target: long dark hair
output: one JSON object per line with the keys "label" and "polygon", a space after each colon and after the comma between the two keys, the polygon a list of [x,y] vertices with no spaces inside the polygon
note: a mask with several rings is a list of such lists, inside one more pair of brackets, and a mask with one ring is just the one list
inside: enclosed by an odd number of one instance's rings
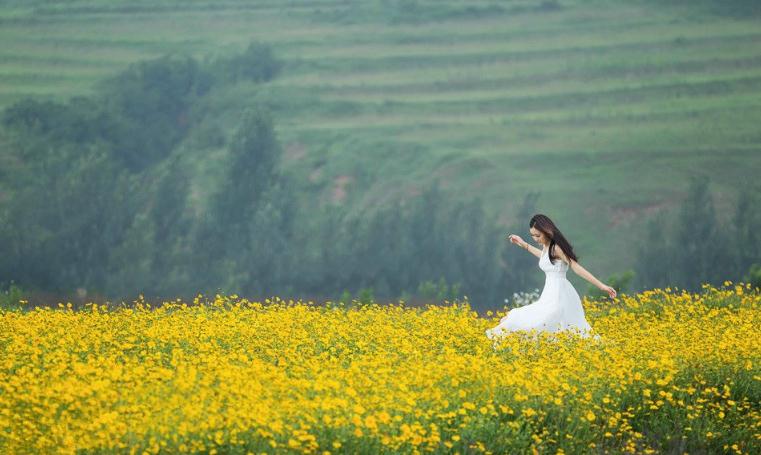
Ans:
{"label": "long dark hair", "polygon": [[535,214],[531,219],[529,223],[529,227],[532,227],[544,233],[550,240],[549,251],[548,255],[550,262],[554,264],[552,254],[552,247],[557,244],[569,259],[578,262],[578,258],[573,251],[573,248],[553,222],[546,216],[542,214]]}

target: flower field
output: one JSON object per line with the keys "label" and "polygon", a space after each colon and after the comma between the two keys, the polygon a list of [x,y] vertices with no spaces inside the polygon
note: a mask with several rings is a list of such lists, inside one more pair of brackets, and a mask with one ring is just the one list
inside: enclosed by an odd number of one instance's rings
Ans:
{"label": "flower field", "polygon": [[33,308],[0,311],[0,453],[368,453],[391,452],[416,453],[761,453],[761,295],[746,285],[726,282],[719,288],[707,285],[697,294],[665,288],[603,301],[584,301],[587,317],[601,340],[583,339],[572,333],[530,336],[513,333],[494,347],[483,332],[496,324],[505,312],[480,317],[465,301],[412,309],[401,302],[389,305],[298,302],[277,299],[253,302],[234,296],[150,304],[141,299],[128,306]]}

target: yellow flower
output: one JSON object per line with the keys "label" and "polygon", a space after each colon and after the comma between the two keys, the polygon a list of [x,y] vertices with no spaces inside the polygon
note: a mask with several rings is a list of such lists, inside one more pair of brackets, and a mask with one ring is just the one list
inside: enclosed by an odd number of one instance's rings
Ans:
{"label": "yellow flower", "polygon": [[[760,299],[749,291],[733,301],[733,308],[715,304],[741,291],[707,288],[704,294],[650,290],[627,297],[615,314],[589,300],[589,316],[614,342],[602,346],[560,336],[550,344],[512,336],[505,341],[507,350],[497,353],[481,335],[486,322],[467,307],[431,306],[425,309],[386,305],[351,308],[300,303],[276,297],[262,303],[224,295],[189,305],[176,301],[151,306],[143,300],[130,308],[113,307],[103,312],[96,305],[39,309],[19,313],[0,310],[4,339],[0,346],[0,427],[13,428],[2,449],[9,453],[41,453],[86,451],[93,447],[119,452],[118,442],[131,437],[149,452],[211,452],[215,446],[240,441],[240,428],[250,428],[275,451],[322,452],[317,442],[337,433],[376,440],[388,451],[428,451],[445,439],[444,446],[452,449],[461,435],[450,438],[439,422],[448,422],[459,432],[472,432],[476,425],[520,412],[521,418],[504,422],[510,430],[519,431],[521,421],[546,414],[548,407],[567,405],[590,409],[580,417],[588,422],[604,421],[603,435],[625,441],[621,451],[636,452],[636,441],[644,437],[630,426],[642,411],[660,413],[663,406],[681,406],[685,416],[681,425],[706,428],[700,419],[727,420],[732,409],[732,424],[751,429],[758,418],[745,399],[730,400],[732,389],[740,387],[732,372],[750,372],[751,382],[761,381],[761,375],[754,373],[758,351],[754,329],[761,324]],[[726,374],[726,386],[711,387],[705,378],[677,374],[681,365],[696,363]],[[614,409],[628,389],[641,389],[645,408]],[[547,441],[553,428],[532,435],[534,441]],[[555,439],[581,439],[562,431]],[[330,438],[332,452],[345,448]],[[607,412],[592,406],[598,396]],[[711,407],[718,400],[727,400],[723,408]]]}
{"label": "yellow flower", "polygon": [[369,415],[365,417],[364,424],[367,428],[371,429],[375,429],[377,428],[377,424],[375,416]]}

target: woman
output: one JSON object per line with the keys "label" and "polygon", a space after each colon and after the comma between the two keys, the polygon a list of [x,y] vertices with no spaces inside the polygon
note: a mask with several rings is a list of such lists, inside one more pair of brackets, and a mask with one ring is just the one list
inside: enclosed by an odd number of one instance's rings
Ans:
{"label": "woman", "polygon": [[530,219],[530,233],[535,242],[541,245],[541,249],[531,246],[519,236],[511,234],[507,237],[512,243],[524,248],[539,259],[538,266],[546,273],[546,280],[541,295],[536,302],[509,311],[496,327],[486,330],[487,337],[493,340],[498,336],[513,331],[535,329],[539,331],[555,332],[568,329],[578,329],[585,338],[592,328],[586,320],[580,297],[566,276],[567,269],[571,268],[575,273],[609,294],[612,299],[616,297],[615,289],[601,282],[579,264],[571,246],[552,221],[546,215],[536,214]]}

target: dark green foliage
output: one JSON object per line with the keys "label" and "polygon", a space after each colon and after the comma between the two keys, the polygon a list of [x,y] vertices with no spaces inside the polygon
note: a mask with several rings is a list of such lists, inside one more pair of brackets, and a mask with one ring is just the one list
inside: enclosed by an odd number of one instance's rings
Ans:
{"label": "dark green foliage", "polygon": [[670,234],[669,220],[664,212],[659,212],[646,223],[644,234],[639,237],[637,248],[636,275],[640,287],[646,287],[660,288],[665,287],[674,282],[675,265],[674,258],[671,252],[673,248],[673,239]]}
{"label": "dark green foliage", "polygon": [[79,146],[59,144],[45,161],[30,161],[23,174],[15,176],[16,191],[13,203],[8,206],[6,222],[10,233],[11,247],[8,257],[3,258],[13,265],[13,278],[22,283],[44,283],[47,290],[58,291],[80,287],[102,287],[106,276],[110,246],[121,241],[128,226],[132,208],[128,202],[129,184],[119,168],[109,157],[107,153],[93,146]]}
{"label": "dark green foliage", "polygon": [[636,272],[638,288],[645,288],[674,286],[698,293],[701,283],[721,284],[726,280],[740,280],[753,262],[761,260],[761,248],[756,239],[761,226],[761,218],[751,208],[761,195],[758,188],[742,185],[731,224],[727,226],[721,223],[715,211],[707,176],[691,177],[687,196],[673,217],[661,212],[649,220],[638,247]]}
{"label": "dark green foliage", "polygon": [[198,150],[220,148],[225,146],[227,138],[223,129],[217,122],[212,120],[203,122],[198,125],[189,132],[189,146]]}
{"label": "dark green foliage", "polygon": [[[108,133],[113,122],[109,116],[104,114],[103,107],[96,99],[77,97],[64,104],[50,101],[22,100],[4,111],[2,117],[8,140],[9,149],[17,162],[21,163],[20,172],[10,175],[11,186],[19,189],[17,197],[17,207],[23,205],[22,200],[27,197],[35,198],[39,196],[41,204],[47,203],[47,197],[44,192],[36,193],[44,188],[51,192],[54,187],[47,179],[52,179],[56,182],[65,178],[68,172],[75,172],[78,165],[85,165],[92,154],[108,153],[111,149]],[[51,203],[62,195],[54,193]],[[37,190],[29,190],[36,186]],[[82,182],[72,182],[76,185]]]}
{"label": "dark green foliage", "polygon": [[710,14],[715,14],[743,18],[761,15],[761,3],[756,0],[670,0],[666,1],[660,0],[656,1],[648,0],[654,3],[659,7],[676,5],[683,7],[691,12],[697,11],[704,11]]}
{"label": "dark green foliage", "polygon": [[252,42],[243,53],[229,58],[218,59],[214,65],[215,75],[221,80],[234,83],[242,81],[265,82],[271,80],[279,73],[282,68],[283,63],[275,57],[271,49],[268,45],[257,42]]}
{"label": "dark green foliage", "polygon": [[166,157],[194,123],[194,115],[190,109],[194,100],[208,92],[212,80],[193,58],[176,58],[165,57],[135,64],[117,76],[102,83],[98,95],[90,98],[77,97],[64,104],[49,101],[23,100],[8,108],[3,114],[3,126],[23,136],[24,151],[33,158],[48,152],[35,149],[34,144],[42,141],[45,147],[66,143],[84,145],[98,142],[100,149],[109,150],[120,162],[122,166],[133,172],[141,171]]}
{"label": "dark green foliage", "polygon": [[8,310],[19,311],[22,307],[21,302],[24,296],[24,291],[17,285],[11,281],[6,287],[3,283],[0,283],[0,309],[8,311]]}
{"label": "dark green foliage", "polygon": [[201,225],[194,234],[198,248],[198,261],[205,261],[201,278],[207,286],[223,286],[247,293],[278,292],[281,285],[285,285],[288,271],[286,266],[287,254],[291,241],[296,199],[290,187],[280,174],[279,165],[281,150],[275,138],[271,116],[266,110],[255,108],[243,114],[240,125],[229,144],[229,164],[226,172]]}
{"label": "dark green foliage", "polygon": [[177,277],[177,273],[186,270],[188,257],[188,237],[190,233],[192,218],[188,213],[187,202],[190,185],[190,175],[182,166],[179,160],[175,159],[169,163],[167,172],[158,181],[154,197],[149,203],[147,218],[150,223],[147,230],[152,233],[151,268],[150,281],[143,290],[158,293],[171,294],[182,291],[182,280]]}
{"label": "dark green foliage", "polygon": [[761,265],[757,264],[752,264],[747,273],[743,277],[743,281],[751,284],[751,286],[761,291]]}
{"label": "dark green foliage", "polygon": [[[164,57],[130,66],[125,72],[101,85],[96,95],[60,103],[25,99],[3,112],[3,145],[20,171],[6,174],[2,183],[13,190],[13,197],[0,202],[0,278],[19,281],[24,287],[65,294],[80,288],[114,297],[125,297],[139,292],[162,297],[192,296],[199,292],[233,292],[256,298],[274,294],[313,298],[358,296],[361,301],[391,300],[401,296],[452,301],[466,294],[475,309],[493,308],[511,294],[536,287],[542,277],[533,258],[505,240],[508,232],[527,236],[527,222],[535,211],[538,193],[527,194],[508,231],[501,229],[477,199],[452,201],[435,183],[417,196],[362,208],[357,213],[338,206],[321,207],[317,198],[296,194],[297,182],[281,169],[281,150],[268,104],[276,104],[274,98],[252,103],[231,133],[221,128],[224,122],[208,112],[215,84],[270,80],[278,71],[270,51],[255,43],[242,56],[229,58],[227,76],[191,58]],[[641,249],[637,277],[643,286],[679,285],[692,288],[705,279],[727,279],[727,269],[738,276],[760,261],[758,245],[759,215],[751,209],[757,203],[755,192],[742,193],[730,235],[717,221],[706,180],[695,179],[677,220],[652,221]],[[219,159],[218,173],[198,186],[196,165],[183,155],[199,149]],[[377,176],[359,162],[345,171],[357,182],[372,183]],[[608,279],[621,292],[633,277],[628,273]],[[192,193],[201,186],[210,188],[203,199]]]}
{"label": "dark green foliage", "polygon": [[381,2],[341,2],[334,4],[327,4],[315,9],[312,14],[319,20],[345,24],[352,24],[375,21],[382,21],[389,24],[420,24],[440,21],[469,20],[490,17],[509,16],[525,13],[535,13],[552,12],[563,8],[558,0],[549,0],[515,4],[508,2],[473,3],[469,2],[437,2],[414,0],[385,0]]}
{"label": "dark green foliage", "polygon": [[[627,270],[619,274],[613,274],[606,280],[604,282],[615,289],[619,294],[624,293],[630,290],[630,286],[635,274],[633,270]],[[609,294],[593,286],[589,286],[587,294],[590,298],[601,298],[608,297]]]}
{"label": "dark green foliage", "polygon": [[709,180],[707,176],[702,175],[697,177],[691,177],[690,188],[688,195],[681,208],[675,233],[676,247],[676,279],[684,288],[699,292],[701,282],[707,278],[715,275],[717,270],[727,270],[731,260],[729,256],[727,239],[721,233],[708,185]]}
{"label": "dark green foliage", "polygon": [[6,109],[3,113],[3,125],[7,128],[26,133],[29,137],[36,136],[43,136],[49,141],[78,143],[87,142],[99,139],[106,139],[110,123],[108,117],[104,116],[102,106],[94,99],[82,97],[75,97],[66,104],[62,104],[50,101],[39,101],[32,99],[25,99]]}
{"label": "dark green foliage", "polygon": [[504,294],[509,296],[515,293],[537,288],[540,284],[538,280],[542,278],[540,273],[536,273],[537,261],[535,257],[521,250],[507,240],[507,235],[512,234],[520,235],[524,239],[529,238],[529,221],[536,212],[536,203],[540,195],[540,192],[531,192],[526,194],[515,216],[515,222],[511,224],[500,240],[503,246],[500,252],[500,268],[502,272],[501,282],[504,287]]}
{"label": "dark green foliage", "polygon": [[[388,300],[404,295],[427,298],[433,293],[451,298],[467,295],[475,307],[486,308],[503,299],[505,283],[501,281],[502,273],[498,259],[501,232],[495,226],[494,220],[485,214],[479,200],[456,204],[449,203],[435,183],[417,197],[402,204],[398,201],[375,210],[352,215],[333,209],[329,212],[308,249],[320,252],[305,265],[305,272],[309,279],[307,288],[316,293],[328,292],[332,295],[342,289],[352,294],[371,287],[378,297]],[[314,273],[317,268],[323,273]]]}
{"label": "dark green foliage", "polygon": [[110,135],[114,152],[131,171],[139,171],[165,158],[176,144],[184,137],[193,122],[193,118],[190,107],[195,99],[206,94],[211,86],[211,75],[192,58],[164,57],[134,64],[114,78],[104,82],[101,87],[105,108],[112,118]]}
{"label": "dark green foliage", "polygon": [[734,246],[733,254],[736,259],[734,274],[736,275],[748,271],[753,264],[761,264],[761,211],[756,209],[761,203],[761,186],[755,186],[741,185],[740,191],[730,231]]}
{"label": "dark green foliage", "polygon": [[452,301],[459,299],[462,295],[460,291],[461,285],[457,283],[450,286],[443,277],[437,282],[430,280],[421,282],[417,290],[417,294],[419,297],[434,303],[444,302],[445,300]]}
{"label": "dark green foliage", "polygon": [[255,211],[266,190],[271,187],[277,176],[280,153],[279,145],[275,139],[272,118],[266,111],[259,109],[244,112],[239,126],[231,141],[229,148],[230,153],[228,174],[221,187],[214,206],[214,214],[220,223],[227,225],[238,225],[251,216],[252,211]]}
{"label": "dark green foliage", "polygon": [[209,91],[210,77],[193,58],[164,57],[132,65],[119,75],[103,83],[95,96],[74,98],[66,103],[24,100],[7,109],[2,116],[5,154],[18,164],[18,172],[9,175],[3,183],[13,189],[13,197],[0,206],[0,241],[7,249],[0,260],[0,270],[4,276],[46,291],[64,293],[78,288],[93,289],[117,295],[134,291],[137,282],[153,291],[176,281],[160,273],[183,268],[171,266],[173,262],[187,258],[187,217],[183,217],[189,179],[173,164],[157,186],[154,167],[162,162],[185,135],[199,113],[193,111],[194,102]]}
{"label": "dark green foliage", "polygon": [[393,24],[398,23],[420,23],[444,20],[450,20],[454,18],[473,18],[500,15],[505,13],[505,8],[497,4],[483,5],[468,5],[466,2],[461,5],[438,5],[434,3],[425,3],[414,0],[397,0],[388,3],[389,9],[387,14],[389,15],[388,22]]}
{"label": "dark green foliage", "polygon": [[364,289],[360,289],[359,294],[358,292],[357,300],[361,303],[373,303],[375,300],[374,296],[374,292],[372,288],[362,288]]}

